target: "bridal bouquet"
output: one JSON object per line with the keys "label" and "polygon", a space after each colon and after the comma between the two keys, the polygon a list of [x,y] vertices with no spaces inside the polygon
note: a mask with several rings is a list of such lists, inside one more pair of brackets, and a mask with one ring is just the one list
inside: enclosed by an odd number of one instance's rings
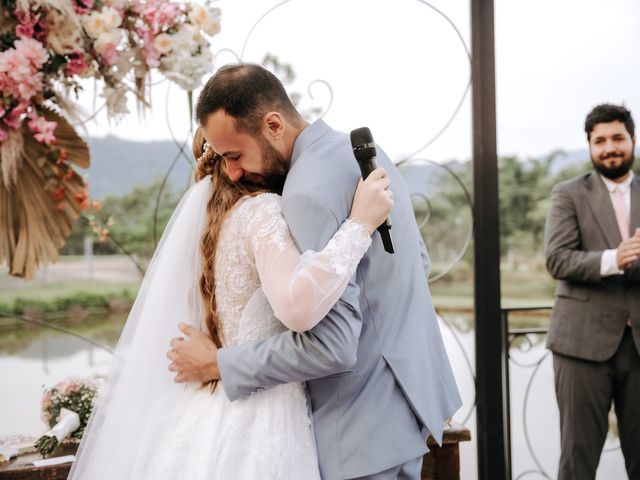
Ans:
{"label": "bridal bouquet", "polygon": [[149,105],[148,94],[150,73],[156,70],[188,92],[195,89],[213,68],[213,59],[208,38],[220,32],[220,9],[194,3],[165,0],[0,0],[0,228],[10,230],[0,241],[0,262],[7,256],[12,274],[29,278],[39,261],[56,260],[57,252],[70,232],[72,223],[89,204],[85,181],[71,166],[89,167],[88,148],[67,119],[82,123],[73,102],[82,90],[81,79],[93,78],[97,81],[109,116],[117,119],[128,112],[127,98],[132,95],[142,109]]}
{"label": "bridal bouquet", "polygon": [[51,429],[36,441],[35,446],[39,453],[45,457],[51,454],[66,437],[71,436],[71,438],[79,441],[82,437],[95,403],[100,383],[92,379],[72,377],[57,384],[51,388],[44,391],[41,403],[42,412],[41,419]]}

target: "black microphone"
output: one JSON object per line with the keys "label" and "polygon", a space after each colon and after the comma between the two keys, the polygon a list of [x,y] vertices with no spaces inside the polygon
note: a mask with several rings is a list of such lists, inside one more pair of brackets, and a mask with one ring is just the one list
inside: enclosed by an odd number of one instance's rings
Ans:
{"label": "black microphone", "polygon": [[[371,172],[377,168],[376,161],[376,150],[372,135],[368,127],[363,127],[351,131],[350,135],[353,152],[360,168],[363,179],[366,179]],[[394,248],[390,232],[391,226],[387,218],[377,229],[381,237],[385,251],[394,254]]]}

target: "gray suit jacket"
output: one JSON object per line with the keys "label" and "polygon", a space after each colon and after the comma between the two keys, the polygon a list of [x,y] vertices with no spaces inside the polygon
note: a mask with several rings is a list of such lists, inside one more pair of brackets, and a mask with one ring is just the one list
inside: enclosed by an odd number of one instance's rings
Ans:
{"label": "gray suit jacket", "polygon": [[[552,314],[547,343],[549,349],[556,353],[593,361],[603,361],[613,356],[621,340],[627,320],[631,318],[635,345],[640,353],[640,261],[636,261],[625,274],[606,277],[600,275],[601,257],[604,250],[617,248],[622,241],[609,193],[603,182],[596,173],[589,173],[556,185],[552,191],[551,208],[548,214],[545,231],[545,251],[547,268],[553,277],[560,280],[556,290],[556,301]],[[631,235],[640,225],[640,180],[636,175],[631,185]]]}
{"label": "gray suit jacket", "polygon": [[[265,341],[220,349],[218,357],[222,380],[229,398],[233,400],[282,383],[306,381],[311,404],[321,473],[325,480],[351,478],[382,471],[426,453],[425,437],[429,431],[440,442],[445,420],[460,407],[461,402],[439,330],[427,284],[429,260],[415,221],[408,193],[400,174],[383,152],[378,148],[378,165],[384,167],[390,175],[395,204],[390,218],[396,252],[393,256],[385,252],[378,234],[374,234],[373,243],[338,303],[314,329],[306,333],[284,332]],[[295,143],[289,172],[283,193],[283,214],[301,251],[322,249],[349,214],[360,173],[347,135],[334,131],[322,121],[317,121],[301,132]]]}

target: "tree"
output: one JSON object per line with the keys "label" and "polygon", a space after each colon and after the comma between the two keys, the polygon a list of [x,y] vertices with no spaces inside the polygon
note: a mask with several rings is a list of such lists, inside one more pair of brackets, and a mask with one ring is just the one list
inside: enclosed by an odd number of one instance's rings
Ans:
{"label": "tree", "polygon": [[[95,215],[96,219],[84,218],[76,223],[72,234],[62,251],[63,254],[80,254],[83,250],[83,240],[86,235],[92,235],[95,241],[94,252],[98,254],[107,254],[124,253],[120,245],[130,253],[149,259],[155,250],[153,230],[155,226],[157,232],[161,233],[165,227],[180,198],[178,193],[169,188],[164,189],[157,205],[157,220],[153,220],[156,209],[156,201],[162,180],[158,180],[149,185],[135,187],[131,192],[119,197],[110,196],[105,199],[99,212]],[[108,228],[108,235],[104,236],[100,234],[103,228]],[[95,219],[95,226],[90,222]]]}

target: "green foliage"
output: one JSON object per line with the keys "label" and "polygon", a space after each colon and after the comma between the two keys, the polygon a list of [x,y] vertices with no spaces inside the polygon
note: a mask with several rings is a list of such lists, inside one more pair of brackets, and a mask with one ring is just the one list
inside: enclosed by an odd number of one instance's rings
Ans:
{"label": "green foliage", "polygon": [[555,152],[541,160],[533,160],[525,163],[516,157],[504,157],[499,160],[499,182],[501,255],[516,250],[533,252],[539,251],[543,240],[545,219],[548,208],[549,196],[554,180],[549,174],[550,167],[553,161],[560,152]]}
{"label": "green foliage", "polygon": [[9,310],[13,313],[21,315],[25,313],[26,309],[33,308],[40,310],[44,312],[55,312],[54,302],[49,302],[40,299],[30,298],[17,297],[14,302],[13,307]]}
{"label": "green foliage", "polygon": [[16,297],[12,305],[4,304],[0,304],[0,312],[7,312],[22,315],[29,309],[37,309],[45,313],[65,312],[70,308],[75,306],[87,309],[107,309],[110,299],[121,299],[129,301],[133,301],[135,294],[131,290],[123,289],[119,294],[98,294],[79,291],[61,297],[57,297],[50,300],[28,297]]}
{"label": "green foliage", "polygon": [[[17,39],[17,37],[13,31],[11,32],[0,33],[0,52],[13,48],[14,44]],[[4,2],[0,2],[0,6],[1,4]]]}
{"label": "green foliage", "polygon": [[[94,246],[94,254],[107,254],[124,253],[117,244],[121,244],[129,253],[149,259],[155,249],[154,238],[158,241],[168,221],[180,198],[180,193],[174,191],[167,185],[160,194],[161,179],[149,185],[136,187],[131,192],[119,197],[111,196],[107,197],[102,204],[102,208],[96,216],[98,225],[106,225],[112,238],[101,239],[97,237],[88,219],[82,219],[76,223],[73,231],[61,253],[66,254],[81,254],[84,250],[84,237],[88,235],[93,236],[96,242]],[[154,224],[154,214],[157,205],[157,223]]]}
{"label": "green foliage", "polygon": [[0,0],[0,5],[2,8],[1,10],[0,8],[0,12],[6,11],[8,12],[12,12],[15,10],[16,6],[16,0]]}
{"label": "green foliage", "polygon": [[86,308],[107,308],[109,299],[102,295],[83,292],[77,292],[69,297],[59,298],[52,302],[54,311],[65,311],[74,306],[80,306]]}
{"label": "green foliage", "polygon": [[[583,163],[573,164],[559,170],[552,168],[554,162],[561,161],[563,152],[557,150],[543,159],[530,159],[525,161],[515,156],[499,158],[499,204],[501,257],[517,261],[529,261],[542,257],[544,246],[544,228],[547,214],[549,210],[551,190],[555,184],[593,170],[591,163],[587,157]],[[424,236],[431,252],[443,251],[442,248],[453,248],[461,243],[459,239],[466,229],[458,221],[468,215],[467,199],[451,175],[438,178],[436,191],[429,192],[430,212],[429,222],[423,231]],[[471,172],[472,168],[471,162],[462,163],[456,161],[444,164],[457,175],[470,191],[472,190]],[[413,205],[418,223],[425,214],[427,208],[419,202]],[[636,173],[640,175],[640,161],[636,161],[633,168]],[[442,261],[443,254],[434,256]]]}
{"label": "green foliage", "polygon": [[[150,257],[155,249],[154,238],[158,241],[172,213],[179,201],[180,196],[169,188],[165,188],[160,194],[161,181],[157,181],[148,186],[137,187],[131,192],[121,197],[107,197],[102,206],[101,214],[104,219],[109,218],[113,219],[113,225],[109,227],[110,234],[130,252],[145,257]],[[157,207],[158,212],[157,217],[157,223],[154,224],[154,213]]]}
{"label": "green foliage", "polygon": [[54,436],[43,436],[38,439],[34,445],[37,451],[45,458],[50,457],[57,448],[59,446],[57,438]]}

